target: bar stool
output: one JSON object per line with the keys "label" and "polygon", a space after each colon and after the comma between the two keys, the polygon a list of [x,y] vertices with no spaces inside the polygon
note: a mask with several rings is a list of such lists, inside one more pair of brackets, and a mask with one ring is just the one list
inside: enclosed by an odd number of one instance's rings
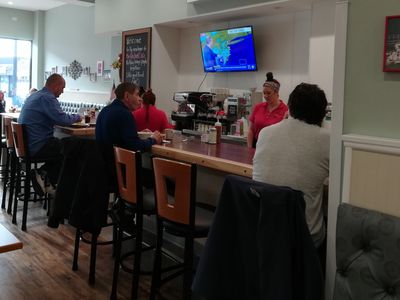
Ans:
{"label": "bar stool", "polygon": [[[143,192],[142,180],[141,176],[142,162],[141,153],[127,150],[119,147],[114,147],[116,169],[120,201],[124,203],[125,207],[129,208],[132,214],[131,224],[124,224],[121,221],[117,222],[118,232],[117,237],[112,288],[110,299],[116,299],[117,291],[117,286],[119,270],[119,266],[123,259],[134,253],[134,264],[133,269],[131,299],[137,299],[138,295],[139,281],[140,274],[151,274],[151,272],[141,272],[140,268],[141,262],[141,253],[154,248],[153,246],[142,247],[143,233],[143,215],[155,215],[155,205],[154,198],[144,197]],[[128,253],[121,257],[121,245],[125,231],[135,237],[135,246],[134,251]],[[133,218],[135,216],[136,227]]]}
{"label": "bar stool", "polygon": [[[29,154],[26,137],[24,125],[15,122],[11,122],[11,125],[14,141],[16,155],[18,159],[19,165],[18,170],[24,166],[25,166],[25,179],[23,197],[22,201],[24,202],[23,207],[23,213],[21,230],[26,231],[27,216],[28,204],[29,201],[35,201],[38,199],[30,199],[31,175],[31,164],[35,164],[44,163],[60,159],[60,156],[49,157],[31,158]],[[17,210],[17,205],[18,199],[16,198],[14,202],[13,213],[13,224],[16,220]]]}
{"label": "bar stool", "polygon": [[[155,177],[155,190],[157,214],[157,239],[152,279],[150,299],[154,300],[160,286],[166,282],[182,274],[183,274],[183,288],[182,299],[191,299],[191,290],[192,276],[194,272],[193,267],[193,249],[194,239],[207,237],[210,226],[212,222],[214,207],[203,203],[196,203],[196,165],[179,162],[161,158],[153,158],[153,165]],[[170,234],[185,238],[184,262],[162,269],[162,255],[163,233],[164,230]],[[175,181],[175,186],[174,197],[169,196],[167,190],[167,180],[171,180]],[[166,276],[162,279],[162,273],[173,271],[178,270],[174,273]]]}
{"label": "bar stool", "polygon": [[[71,137],[63,139],[62,144],[63,163],[58,182],[58,187],[48,222],[48,226],[57,228],[60,220],[69,219],[69,225],[76,227],[72,267],[73,272],[78,270],[78,260],[80,245],[81,241],[90,245],[89,284],[95,284],[97,246],[102,245],[114,245],[115,236],[116,236],[114,223],[108,220],[110,194],[115,194],[116,188],[109,183],[103,156],[95,140],[82,138]],[[113,234],[112,239],[104,241],[98,238],[101,233],[102,229],[109,226],[113,226]]]}
{"label": "bar stool", "polygon": [[3,116],[3,126],[5,134],[6,140],[6,162],[4,176],[3,187],[2,204],[2,208],[5,208],[5,206],[7,195],[7,187],[9,187],[9,197],[7,209],[7,213],[11,213],[13,198],[15,180],[16,164],[16,159],[14,146],[14,142],[12,133],[11,124],[13,118],[8,116]]}
{"label": "bar stool", "polygon": [[[4,124],[3,120],[4,116],[0,115],[0,120],[2,125],[1,130],[0,150],[0,163],[2,162],[3,149],[7,149],[7,146],[5,132]],[[0,164],[1,172],[0,173],[0,178],[4,180],[5,174],[8,171],[5,164]],[[4,210],[5,206],[4,204],[4,207],[2,202],[2,207]]]}

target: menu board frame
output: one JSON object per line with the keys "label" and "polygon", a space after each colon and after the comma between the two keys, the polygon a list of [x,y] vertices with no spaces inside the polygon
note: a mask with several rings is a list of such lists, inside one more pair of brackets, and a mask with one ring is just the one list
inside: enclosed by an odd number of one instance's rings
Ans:
{"label": "menu board frame", "polygon": [[145,52],[146,68],[145,84],[142,86],[146,89],[150,88],[151,70],[151,52],[152,30],[151,26],[146,28],[136,29],[122,32],[122,82],[126,82],[126,70],[127,50],[126,45],[127,47],[126,41],[133,38],[138,37],[142,37],[144,33],[147,37],[147,41],[146,46],[147,48]]}

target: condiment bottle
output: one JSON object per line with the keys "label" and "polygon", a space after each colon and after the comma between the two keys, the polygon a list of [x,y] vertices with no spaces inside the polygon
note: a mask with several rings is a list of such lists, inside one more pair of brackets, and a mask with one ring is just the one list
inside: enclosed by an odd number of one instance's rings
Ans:
{"label": "condiment bottle", "polygon": [[221,140],[222,130],[222,123],[219,122],[219,118],[217,118],[217,122],[215,123],[215,127],[217,132],[216,141],[217,144],[220,144]]}
{"label": "condiment bottle", "polygon": [[213,128],[210,128],[209,132],[208,141],[209,144],[216,144],[217,142],[217,129],[215,127],[211,127]]}

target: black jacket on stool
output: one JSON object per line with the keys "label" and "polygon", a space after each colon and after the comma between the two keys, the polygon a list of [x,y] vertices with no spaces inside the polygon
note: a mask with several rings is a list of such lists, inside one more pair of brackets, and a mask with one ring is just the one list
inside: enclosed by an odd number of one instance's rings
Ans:
{"label": "black jacket on stool", "polygon": [[323,300],[323,277],[317,253],[312,241],[305,218],[304,209],[305,205],[302,193],[286,187],[279,187],[255,181],[239,176],[230,175],[226,177],[212,226],[196,272],[192,288],[194,292],[208,300],[260,300],[264,299],[283,300]]}
{"label": "black jacket on stool", "polygon": [[106,165],[102,153],[95,141],[91,139],[77,138],[67,138],[62,140],[63,146],[62,153],[64,157],[63,166],[61,170],[55,198],[50,207],[50,212],[48,226],[58,228],[59,221],[64,218],[69,219],[69,223],[73,226],[92,233],[99,233],[102,226],[107,222],[107,213],[109,194],[109,188]]}

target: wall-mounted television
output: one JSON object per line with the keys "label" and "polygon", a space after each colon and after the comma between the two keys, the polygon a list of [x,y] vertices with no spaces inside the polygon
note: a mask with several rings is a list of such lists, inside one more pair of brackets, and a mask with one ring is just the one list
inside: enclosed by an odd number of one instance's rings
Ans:
{"label": "wall-mounted television", "polygon": [[249,71],[256,71],[257,69],[252,26],[246,26],[242,27],[232,28],[200,33],[200,40],[203,65],[205,72],[226,72]]}

